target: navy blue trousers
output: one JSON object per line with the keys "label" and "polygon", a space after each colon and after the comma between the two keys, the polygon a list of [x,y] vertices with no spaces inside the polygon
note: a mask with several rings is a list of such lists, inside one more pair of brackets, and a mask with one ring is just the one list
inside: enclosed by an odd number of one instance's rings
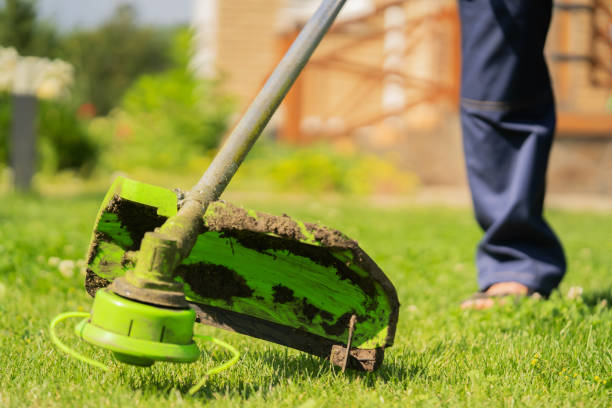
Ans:
{"label": "navy blue trousers", "polygon": [[466,166],[477,221],[484,231],[484,236],[477,248],[476,262],[479,273],[478,283],[481,290],[485,290],[494,283],[511,281],[522,283],[534,291],[547,295],[558,286],[566,270],[565,255],[558,239],[543,217],[543,203],[549,154],[554,134],[556,118],[553,94],[543,51],[551,16],[552,0],[459,0],[462,40],[462,79],[460,108]]}

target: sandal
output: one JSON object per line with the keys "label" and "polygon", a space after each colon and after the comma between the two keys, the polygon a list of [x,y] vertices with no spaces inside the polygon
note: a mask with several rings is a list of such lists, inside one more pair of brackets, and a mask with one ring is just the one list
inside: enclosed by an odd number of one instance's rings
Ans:
{"label": "sandal", "polygon": [[481,310],[490,308],[497,304],[504,304],[506,299],[513,298],[516,300],[526,297],[541,298],[540,294],[528,288],[527,293],[501,292],[497,293],[477,292],[461,303],[461,309],[470,309]]}

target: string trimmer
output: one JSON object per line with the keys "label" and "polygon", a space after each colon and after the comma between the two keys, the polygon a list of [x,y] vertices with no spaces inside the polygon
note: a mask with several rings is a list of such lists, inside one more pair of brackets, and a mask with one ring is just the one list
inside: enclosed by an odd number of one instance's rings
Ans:
{"label": "string trimmer", "polygon": [[[86,290],[95,297],[91,314],[77,326],[77,334],[90,343],[111,350],[120,362],[145,366],[157,361],[192,362],[200,356],[193,340],[194,321],[259,338],[329,359],[335,365],[370,371],[375,370],[382,362],[384,349],[393,344],[399,304],[394,287],[377,265],[355,242],[339,232],[323,226],[239,208],[218,199],[343,5],[346,0],[325,0],[303,29],[196,185],[184,194],[120,177],[114,181],[99,210],[88,255]],[[97,363],[80,356],[83,361]]]}

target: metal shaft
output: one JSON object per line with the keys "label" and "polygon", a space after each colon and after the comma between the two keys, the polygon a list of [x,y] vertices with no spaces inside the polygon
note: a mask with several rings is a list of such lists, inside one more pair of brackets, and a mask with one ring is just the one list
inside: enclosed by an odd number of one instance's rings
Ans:
{"label": "metal shaft", "polygon": [[136,268],[125,275],[126,287],[119,279],[114,282],[115,291],[124,296],[149,302],[151,292],[157,291],[179,293],[181,287],[173,282],[174,270],[191,251],[202,228],[202,218],[210,202],[218,199],[285,96],[336,17],[346,0],[323,0],[316,12],[309,20],[230,135],[202,177],[187,195],[177,215],[167,220],[157,233],[147,233],[143,239],[139,253]]}

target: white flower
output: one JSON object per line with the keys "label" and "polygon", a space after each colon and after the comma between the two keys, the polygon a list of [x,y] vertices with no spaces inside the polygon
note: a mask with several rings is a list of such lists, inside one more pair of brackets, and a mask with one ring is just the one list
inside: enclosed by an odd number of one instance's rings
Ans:
{"label": "white flower", "polygon": [[50,60],[45,58],[33,57],[30,56],[26,57],[19,56],[15,50],[11,48],[0,48],[0,91],[6,91],[22,95],[35,95],[41,98],[54,98],[61,95],[68,86],[72,84],[74,71],[72,65],[60,60]]}
{"label": "white flower", "polygon": [[48,260],[48,265],[51,266],[58,266],[61,260],[59,257],[50,257]]}
{"label": "white flower", "polygon": [[67,278],[72,278],[74,275],[75,264],[74,261],[70,260],[63,260],[59,263],[58,268],[61,275]]}
{"label": "white flower", "polygon": [[572,300],[577,298],[581,296],[583,292],[583,288],[578,286],[574,286],[570,287],[567,294],[567,298]]}

